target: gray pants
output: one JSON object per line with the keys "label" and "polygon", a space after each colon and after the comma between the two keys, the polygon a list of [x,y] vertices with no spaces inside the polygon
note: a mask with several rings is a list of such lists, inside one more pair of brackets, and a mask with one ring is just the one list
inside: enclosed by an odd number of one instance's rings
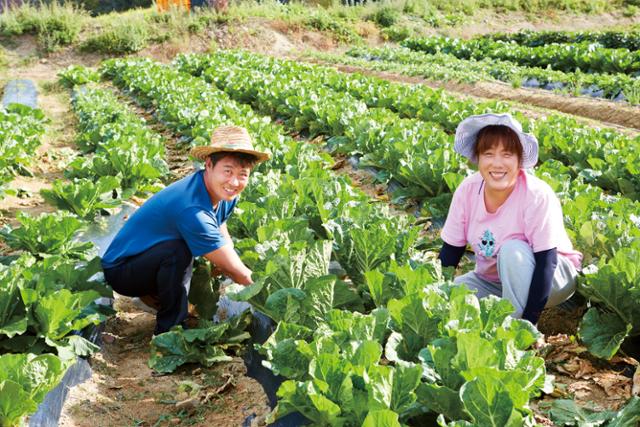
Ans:
{"label": "gray pants", "polygon": [[[532,249],[526,242],[518,240],[510,240],[503,244],[498,255],[497,264],[498,273],[501,283],[496,283],[483,279],[474,272],[470,272],[456,278],[455,283],[464,283],[468,287],[477,291],[478,298],[494,295],[509,300],[515,308],[512,317],[521,318],[527,302],[531,281],[535,266],[535,260]],[[562,255],[558,255],[558,260],[548,301],[546,307],[555,306],[569,299],[575,291],[578,273],[572,262]]]}

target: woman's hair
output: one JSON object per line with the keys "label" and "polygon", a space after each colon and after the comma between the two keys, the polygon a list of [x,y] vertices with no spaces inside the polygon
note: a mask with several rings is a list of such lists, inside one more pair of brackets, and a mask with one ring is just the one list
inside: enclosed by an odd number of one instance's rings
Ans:
{"label": "woman's hair", "polygon": [[488,125],[480,130],[477,136],[477,142],[475,148],[475,158],[478,159],[480,154],[490,149],[502,144],[505,150],[517,155],[520,164],[522,162],[523,152],[522,145],[517,134],[510,127],[501,125]]}
{"label": "woman's hair", "polygon": [[239,152],[225,152],[223,151],[210,154],[209,157],[213,168],[217,162],[226,157],[232,157],[238,161],[242,167],[247,167],[251,169],[256,165],[258,161],[257,157],[251,154]]}

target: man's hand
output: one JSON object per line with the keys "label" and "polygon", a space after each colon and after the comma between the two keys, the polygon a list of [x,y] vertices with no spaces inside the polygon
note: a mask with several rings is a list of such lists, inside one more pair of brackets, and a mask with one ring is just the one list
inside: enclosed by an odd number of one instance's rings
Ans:
{"label": "man's hand", "polygon": [[237,283],[244,285],[251,285],[253,282],[252,277],[252,271],[246,267],[230,244],[228,244],[203,256],[211,262],[213,267],[212,274],[217,270]]}

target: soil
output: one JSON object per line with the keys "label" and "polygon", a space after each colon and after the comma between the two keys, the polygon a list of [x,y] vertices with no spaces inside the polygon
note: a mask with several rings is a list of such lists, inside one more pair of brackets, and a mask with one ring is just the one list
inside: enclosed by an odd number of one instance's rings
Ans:
{"label": "soil", "polygon": [[[170,375],[156,377],[147,366],[154,316],[139,310],[125,297],[117,297],[115,304],[118,314],[106,322],[101,352],[91,357],[93,376],[86,382],[70,390],[60,421],[60,426],[167,425],[242,425],[248,417],[256,415],[252,425],[260,424],[269,410],[265,394],[259,384],[248,377],[240,359],[210,368],[187,366]],[[41,88],[38,101],[50,121],[42,146],[36,152],[32,177],[18,177],[11,186],[21,190],[19,197],[5,197],[0,203],[4,222],[11,220],[19,210],[34,213],[54,210],[37,194],[40,189],[49,187],[55,178],[61,178],[65,165],[74,154],[75,119],[70,109],[68,93],[54,85],[57,72],[71,64],[96,66],[102,58],[98,55],[82,54],[69,47],[45,58],[39,56],[33,36],[15,38],[13,45],[5,48],[9,67],[1,71],[0,79],[31,78]],[[542,349],[550,372],[556,375],[557,386],[554,395],[543,399],[537,406],[560,396],[575,396],[579,403],[595,403],[598,407],[617,409],[631,393],[633,383],[629,374],[638,364],[631,358],[617,360],[609,364],[595,363],[573,339],[582,307],[571,313],[546,311],[539,326],[547,335],[548,346]],[[202,52],[216,48],[245,47],[257,52],[281,56],[297,56],[306,48],[328,51],[341,48],[330,35],[299,28],[291,28],[282,22],[253,19],[243,23],[218,27],[208,33],[149,47],[139,54],[167,62],[180,52]],[[514,100],[564,111],[563,103],[576,105],[569,113],[639,129],[638,110],[626,112],[619,104],[601,103],[601,109],[591,105],[591,100],[581,100],[549,94],[539,94],[540,98],[550,97],[545,101],[537,101],[538,91],[498,86],[478,88],[474,87],[444,86],[459,92],[481,96]],[[451,35],[465,37],[484,32],[517,29],[600,28],[604,25],[625,23],[619,18],[608,15],[576,19],[570,16],[561,16],[555,21],[544,16],[530,25],[531,16],[517,15],[488,15],[480,21],[444,31]],[[145,111],[133,107],[168,141],[168,158],[174,177],[181,177],[192,169],[183,148],[175,142],[175,137]],[[372,197],[383,202],[389,202],[384,188],[372,184],[367,175],[340,164],[335,168],[346,174]],[[381,42],[377,29],[365,26],[358,29],[373,45]],[[410,82],[407,77],[387,75],[393,79]],[[550,99],[565,99],[556,106]]]}
{"label": "soil", "polygon": [[59,426],[64,427],[82,427],[194,425],[201,426],[241,426],[248,417],[263,419],[270,410],[267,399],[260,384],[247,376],[243,361],[238,356],[231,362],[218,364],[210,368],[187,364],[171,375],[158,376],[146,365],[149,358],[149,345],[155,324],[155,316],[139,309],[133,305],[130,298],[117,296],[114,307],[119,313],[107,321],[105,330],[102,336],[102,350],[90,358],[93,374],[89,380],[71,389],[62,411]]}

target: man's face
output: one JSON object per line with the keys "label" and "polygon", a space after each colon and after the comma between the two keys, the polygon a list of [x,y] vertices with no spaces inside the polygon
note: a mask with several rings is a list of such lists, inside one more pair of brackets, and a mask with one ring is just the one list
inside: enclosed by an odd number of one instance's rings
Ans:
{"label": "man's face", "polygon": [[219,160],[213,167],[210,159],[206,159],[205,184],[214,206],[217,206],[221,200],[231,201],[241,193],[247,185],[250,173],[250,168],[245,166],[232,156],[227,156]]}

